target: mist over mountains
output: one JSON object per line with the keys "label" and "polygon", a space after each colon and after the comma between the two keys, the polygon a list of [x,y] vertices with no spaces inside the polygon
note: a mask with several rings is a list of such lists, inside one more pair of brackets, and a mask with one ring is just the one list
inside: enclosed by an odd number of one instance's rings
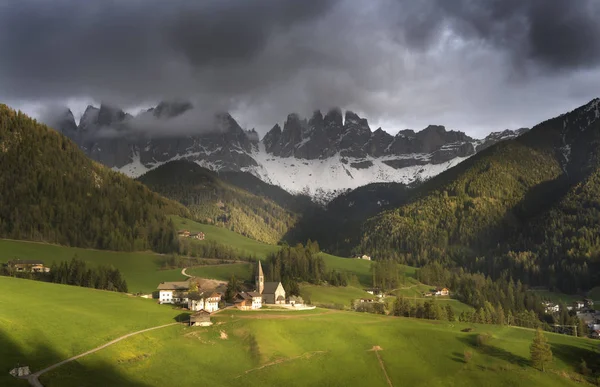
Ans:
{"label": "mist over mountains", "polygon": [[429,178],[499,141],[516,137],[527,129],[509,130],[492,133],[483,139],[474,139],[460,131],[448,130],[443,126],[431,125],[420,131],[402,130],[394,136],[379,128],[372,132],[367,120],[353,112],[334,108],[324,113],[316,110],[309,119],[294,113],[288,115],[282,126],[275,124],[261,140],[256,130],[244,130],[229,113],[209,114],[185,101],[180,100],[161,103],[135,116],[107,104],[98,107],[88,106],[77,125],[71,110],[58,108],[43,118],[47,123],[73,140],[93,159],[132,177],[136,177],[171,160],[189,160],[215,171],[239,171],[251,173],[266,182],[278,185],[290,192],[307,194],[321,202],[327,202],[341,192],[375,182],[394,182],[411,183]]}

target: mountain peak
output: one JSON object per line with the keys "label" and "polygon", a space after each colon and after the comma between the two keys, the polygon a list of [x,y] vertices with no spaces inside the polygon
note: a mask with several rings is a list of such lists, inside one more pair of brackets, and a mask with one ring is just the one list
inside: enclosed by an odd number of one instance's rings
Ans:
{"label": "mountain peak", "polygon": [[171,118],[179,115],[193,108],[193,105],[189,101],[179,100],[173,100],[171,101],[161,101],[153,110],[154,116],[161,118]]}

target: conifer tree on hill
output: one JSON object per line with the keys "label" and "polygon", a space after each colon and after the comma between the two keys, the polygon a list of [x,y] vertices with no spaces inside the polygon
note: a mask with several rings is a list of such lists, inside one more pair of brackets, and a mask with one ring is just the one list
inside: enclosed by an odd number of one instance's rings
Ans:
{"label": "conifer tree on hill", "polygon": [[545,336],[540,328],[538,328],[533,339],[530,349],[532,365],[536,368],[540,369],[543,372],[545,372],[545,366],[552,362],[552,358],[553,356],[550,345],[549,345]]}

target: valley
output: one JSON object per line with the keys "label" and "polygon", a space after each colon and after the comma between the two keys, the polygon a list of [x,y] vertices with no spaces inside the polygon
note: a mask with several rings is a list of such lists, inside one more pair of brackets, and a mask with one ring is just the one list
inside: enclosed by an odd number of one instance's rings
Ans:
{"label": "valley", "polygon": [[[209,328],[177,325],[137,335],[44,374],[40,379],[44,386],[117,385],[145,386],[169,383],[188,384],[200,379],[210,384],[228,386],[243,380],[246,385],[261,385],[282,381],[290,385],[324,384],[349,385],[361,380],[360,385],[385,386],[387,382],[372,348],[379,345],[382,349],[379,355],[393,385],[434,383],[442,385],[482,385],[530,384],[550,386],[575,386],[585,382],[576,370],[583,357],[592,367],[596,362],[592,340],[547,333],[556,358],[552,370],[544,373],[532,369],[528,364],[528,347],[533,331],[526,329],[475,324],[439,322],[318,309],[303,312],[256,312],[224,311],[214,316],[215,324]],[[0,299],[3,305],[0,360],[2,364],[28,364],[38,369],[108,341],[130,331],[174,322],[182,312],[150,301],[109,292],[0,277]],[[23,386],[27,383],[2,374],[0,379],[5,386]],[[24,313],[24,305],[43,305],[48,303],[56,306],[49,311],[44,308],[30,308]],[[476,339],[479,334],[490,334],[491,338],[482,346],[477,346]],[[256,350],[249,349],[248,339],[251,335],[257,344]],[[472,355],[466,364],[463,356],[468,350]],[[18,291],[20,300],[7,295]],[[89,334],[91,326],[95,331],[94,335]],[[469,327],[471,332],[460,332]]]}

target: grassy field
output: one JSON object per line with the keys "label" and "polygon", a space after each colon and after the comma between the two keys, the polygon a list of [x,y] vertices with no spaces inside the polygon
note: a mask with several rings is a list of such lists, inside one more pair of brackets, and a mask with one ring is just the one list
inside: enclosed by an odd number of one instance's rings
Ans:
{"label": "grassy field", "polygon": [[[137,335],[58,368],[40,377],[44,386],[152,386],[205,384],[219,386],[243,385],[248,386],[280,385],[293,386],[317,385],[340,386],[387,386],[382,364],[393,385],[428,386],[582,386],[571,379],[581,377],[575,371],[583,358],[592,369],[598,368],[597,341],[547,333],[555,359],[545,374],[530,367],[528,350],[534,331],[519,328],[420,320],[320,309],[299,312],[226,310],[212,316],[214,325],[206,328],[177,325]],[[181,312],[151,301],[97,290],[0,277],[0,386],[25,386],[26,382],[13,379],[5,372],[17,363],[29,365],[34,371],[102,344],[129,332],[174,321]],[[487,332],[493,336],[484,347],[476,347],[476,335]],[[472,351],[472,360],[464,363],[464,350]],[[377,354],[371,350],[375,345],[383,348]],[[471,333],[460,332],[467,326],[473,328]]]}
{"label": "grassy field", "polygon": [[[177,229],[185,229],[191,232],[205,232],[205,241],[213,241],[236,248],[241,252],[248,255],[253,255],[260,259],[264,259],[269,254],[277,251],[280,247],[275,245],[271,245],[254,240],[241,235],[224,228],[195,222],[178,216],[171,217]],[[195,243],[203,243],[201,240]]]}
{"label": "grassy field", "polygon": [[251,263],[236,263],[234,264],[215,265],[207,266],[202,266],[191,268],[186,271],[187,274],[202,278],[215,279],[224,281],[228,281],[231,277],[231,275],[235,275],[237,279],[245,281],[254,281],[252,276],[253,270]]}
{"label": "grassy field", "polygon": [[102,344],[124,334],[156,325],[171,323],[181,312],[166,306],[159,305],[154,301],[112,292],[5,277],[0,277],[0,366],[0,385],[4,386],[13,381],[7,372],[18,363],[27,365],[36,370]]}
{"label": "grassy field", "polygon": [[[552,334],[547,335],[554,351],[555,362],[545,374],[529,366],[529,347],[533,334],[530,330],[502,327],[474,325],[474,333],[461,333],[463,325],[345,312],[316,310],[308,313],[288,312],[223,312],[213,317],[217,324],[207,328],[192,328],[176,326],[134,337],[51,372],[40,379],[46,387],[59,386],[129,385],[140,386],[192,385],[202,380],[203,384],[218,386],[242,385],[247,386],[281,385],[290,386],[388,386],[382,365],[392,384],[396,386],[582,386],[571,379],[582,357],[595,364],[593,341]],[[476,335],[483,332],[494,336],[485,347],[476,347]],[[465,363],[463,354],[466,349],[474,354],[469,363]],[[382,350],[376,353],[370,349],[379,345]],[[251,351],[251,336],[257,344]]]}
{"label": "grassy field", "polygon": [[72,259],[74,255],[92,265],[112,265],[120,270],[127,282],[130,292],[153,292],[161,281],[176,281],[185,279],[180,269],[168,270],[161,270],[160,256],[156,254],[139,252],[132,253],[95,250],[67,247],[40,243],[6,240],[0,240],[0,263],[16,258],[25,259],[39,259],[49,266],[53,262],[67,261]]}
{"label": "grassy field", "polygon": [[362,289],[350,286],[346,287],[320,286],[306,284],[302,284],[300,291],[302,297],[310,300],[312,304],[317,306],[324,305],[342,305],[346,308],[349,308],[351,300],[359,298],[373,298],[373,296]]}

